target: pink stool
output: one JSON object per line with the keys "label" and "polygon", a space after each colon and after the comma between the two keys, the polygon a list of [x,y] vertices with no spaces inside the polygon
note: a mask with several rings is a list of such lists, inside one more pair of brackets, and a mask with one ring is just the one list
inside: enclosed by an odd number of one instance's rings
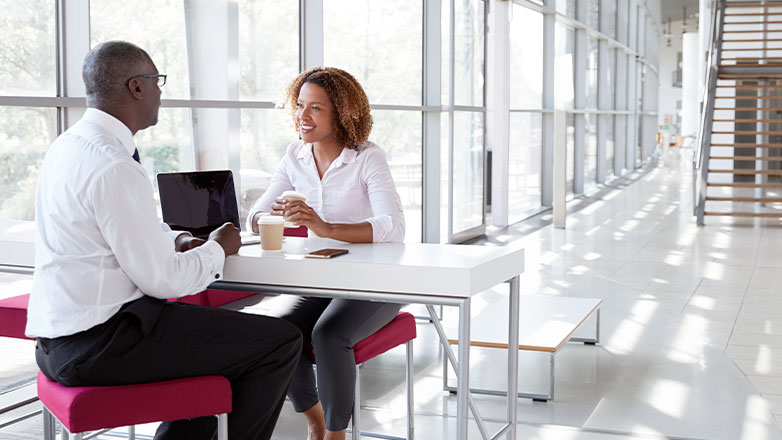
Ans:
{"label": "pink stool", "polygon": [[38,394],[43,406],[44,440],[55,440],[55,418],[61,422],[64,431],[63,440],[68,438],[67,433],[75,434],[75,440],[81,440],[85,432],[129,426],[129,440],[135,440],[134,425],[159,421],[167,421],[213,415],[218,417],[218,440],[227,440],[227,415],[232,409],[230,381],[221,376],[206,376],[135,385],[67,387],[48,379],[39,371],[37,383]]}
{"label": "pink stool", "polygon": [[27,294],[1,299],[0,300],[0,337],[7,337],[21,339],[33,339],[25,336],[25,330],[27,318],[27,308],[29,301],[29,294]]}
{"label": "pink stool", "polygon": [[[354,402],[351,425],[352,440],[358,440],[361,435],[369,437],[404,440],[403,438],[386,435],[360,431],[360,365],[369,360],[401,344],[406,344],[406,375],[407,397],[407,440],[414,440],[414,403],[413,380],[413,349],[412,342],[416,335],[416,327],[414,315],[406,312],[400,312],[391,322],[370,336],[360,341],[353,347],[356,366],[356,378]],[[310,351],[311,347],[305,347]],[[307,353],[313,358],[313,354]]]}

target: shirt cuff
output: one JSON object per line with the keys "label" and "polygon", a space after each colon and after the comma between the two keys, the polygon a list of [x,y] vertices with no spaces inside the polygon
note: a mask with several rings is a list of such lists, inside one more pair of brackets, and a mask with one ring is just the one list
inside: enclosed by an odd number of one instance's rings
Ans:
{"label": "shirt cuff", "polygon": [[212,256],[213,261],[212,274],[215,281],[219,280],[223,278],[223,272],[226,255],[221,245],[213,240],[209,240],[200,247],[207,250]]}

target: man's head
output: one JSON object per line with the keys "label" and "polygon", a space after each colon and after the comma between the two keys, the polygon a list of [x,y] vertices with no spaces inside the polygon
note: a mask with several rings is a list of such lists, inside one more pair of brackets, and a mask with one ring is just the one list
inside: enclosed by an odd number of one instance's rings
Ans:
{"label": "man's head", "polygon": [[142,49],[130,43],[122,41],[110,41],[99,44],[90,51],[85,58],[82,73],[87,95],[87,105],[105,111],[123,121],[134,133],[157,123],[161,91],[158,85],[158,71],[149,55]]}

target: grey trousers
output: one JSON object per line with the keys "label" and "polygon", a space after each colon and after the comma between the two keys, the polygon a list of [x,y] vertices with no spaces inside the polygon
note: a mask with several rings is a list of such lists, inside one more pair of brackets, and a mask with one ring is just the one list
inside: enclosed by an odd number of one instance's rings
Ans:
{"label": "grey trousers", "polygon": [[351,418],[356,378],[353,345],[390,323],[403,305],[397,304],[341,299],[291,296],[279,302],[271,314],[292,323],[300,329],[306,342],[311,342],[317,365],[317,383],[311,360],[305,353],[300,358],[288,391],[288,396],[297,412],[307,411],[321,400],[325,412],[326,428],[332,432],[346,429]]}

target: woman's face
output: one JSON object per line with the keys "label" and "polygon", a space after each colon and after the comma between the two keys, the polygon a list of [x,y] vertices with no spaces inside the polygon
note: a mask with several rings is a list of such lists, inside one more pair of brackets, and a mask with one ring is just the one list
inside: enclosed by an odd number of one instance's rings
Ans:
{"label": "woman's face", "polygon": [[298,96],[296,116],[299,126],[301,137],[304,142],[311,143],[327,142],[336,140],[336,126],[335,121],[336,113],[334,107],[325,90],[321,86],[311,83],[305,83],[301,88]]}

